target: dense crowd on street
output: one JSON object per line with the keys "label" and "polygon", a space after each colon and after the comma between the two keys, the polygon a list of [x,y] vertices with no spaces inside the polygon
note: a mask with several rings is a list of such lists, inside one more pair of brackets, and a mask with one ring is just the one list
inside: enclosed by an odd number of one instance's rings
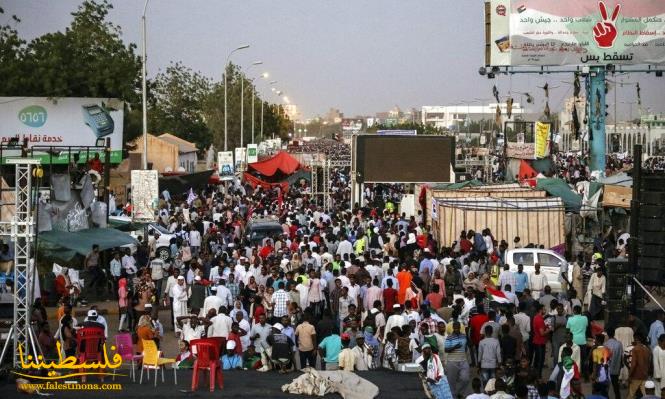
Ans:
{"label": "dense crowd on street", "polygon": [[[158,231],[135,249],[116,250],[109,265],[102,265],[97,247],[85,259],[85,270],[108,268],[119,310],[119,331],[109,331],[106,319],[93,306],[81,322],[73,316],[78,289],[64,272],[55,281],[60,296],[57,331],[49,331],[45,309],[37,300],[32,316],[40,326],[39,341],[46,353],[52,355],[58,339],[66,355],[77,352],[76,328],[99,327],[108,338],[117,333],[130,332],[138,355],[151,340],[181,368],[192,367],[196,356],[191,343],[202,338],[217,338],[221,368],[283,373],[308,367],[329,370],[357,371],[383,369],[406,372],[421,366],[423,380],[433,398],[598,398],[621,397],[620,389],[627,389],[628,398],[660,396],[665,370],[665,314],[660,313],[649,327],[633,315],[614,325],[601,325],[606,294],[605,259],[626,254],[625,236],[597,240],[592,258],[577,256],[559,270],[556,293],[538,264],[527,270],[521,265],[512,271],[505,262],[506,250],[523,247],[536,248],[540,243],[524,243],[517,237],[496,237],[490,229],[462,231],[454,243],[437,243],[420,213],[407,217],[396,209],[404,189],[397,185],[366,186],[362,202],[349,210],[348,169],[337,169],[331,174],[332,210],[327,212],[303,190],[293,186],[287,193],[242,185],[210,186],[195,193],[161,193],[157,222],[174,235],[167,258],[157,254]],[[245,230],[249,221],[271,218],[281,225],[282,231],[252,244]],[[179,347],[164,347],[163,337],[175,333]],[[160,323],[159,312],[170,314],[168,323]]]}

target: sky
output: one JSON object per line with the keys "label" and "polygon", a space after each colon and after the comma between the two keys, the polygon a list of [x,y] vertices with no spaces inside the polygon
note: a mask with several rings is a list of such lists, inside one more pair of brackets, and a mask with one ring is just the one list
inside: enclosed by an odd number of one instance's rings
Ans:
{"label": "sky", "polygon": [[[536,102],[526,110],[534,113],[545,107],[541,87],[548,81],[550,88],[550,108],[556,112],[572,91],[572,75],[518,75],[491,80],[478,74],[478,69],[484,62],[484,15],[483,0],[280,0],[150,0],[147,14],[147,33],[148,75],[153,76],[172,62],[178,61],[219,81],[227,53],[240,45],[249,44],[250,48],[233,54],[232,61],[246,68],[255,61],[263,61],[263,65],[249,69],[249,77],[268,72],[275,85],[297,105],[303,119],[325,114],[330,107],[340,109],[346,116],[369,115],[398,106],[404,110],[425,105],[452,105],[477,98],[489,100],[492,96],[492,86],[496,84],[502,97],[511,93],[517,102],[521,93],[528,92],[535,96]],[[6,24],[14,13],[23,21],[16,26],[21,36],[28,40],[48,32],[65,30],[81,0],[1,0]],[[144,0],[111,0],[114,7],[108,19],[121,26],[124,41],[140,44],[140,23]],[[665,88],[665,78],[634,74],[622,78],[626,82],[641,82],[643,106],[658,112],[665,111],[662,93]],[[626,118],[636,97],[634,86],[627,85],[618,91],[617,107],[619,118]],[[265,81],[257,87],[269,101],[278,101]],[[613,109],[613,94],[607,99]],[[633,115],[637,116],[637,108],[633,104]]]}

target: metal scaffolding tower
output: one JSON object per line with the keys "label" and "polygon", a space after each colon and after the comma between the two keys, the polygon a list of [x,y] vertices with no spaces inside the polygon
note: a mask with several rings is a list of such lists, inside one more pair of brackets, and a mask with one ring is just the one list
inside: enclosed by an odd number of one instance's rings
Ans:
{"label": "metal scaffolding tower", "polygon": [[19,351],[19,345],[28,353],[32,352],[37,358],[37,342],[30,325],[30,309],[33,297],[35,265],[31,266],[33,240],[35,236],[35,221],[33,217],[32,177],[34,166],[41,164],[39,159],[16,158],[7,160],[7,163],[15,165],[15,214],[11,222],[0,222],[0,237],[8,236],[14,245],[14,302],[13,325],[2,353],[1,362],[8,346],[9,340],[13,338],[13,364],[15,368],[20,364]]}
{"label": "metal scaffolding tower", "polygon": [[[311,175],[312,195],[315,202],[323,207],[324,212],[328,212],[332,206],[332,201],[330,189],[331,188],[330,175],[331,161],[328,159],[313,161],[310,164]],[[319,190],[319,169],[321,172],[321,187]]]}

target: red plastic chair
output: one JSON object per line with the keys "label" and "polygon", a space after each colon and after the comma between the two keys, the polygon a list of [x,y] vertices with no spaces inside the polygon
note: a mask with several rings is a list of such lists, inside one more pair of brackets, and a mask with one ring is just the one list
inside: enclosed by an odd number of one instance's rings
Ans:
{"label": "red plastic chair", "polygon": [[[100,349],[105,340],[104,331],[102,328],[92,327],[85,327],[78,329],[76,334],[78,355],[78,360],[79,364],[84,364],[88,362],[102,363],[102,353]],[[86,378],[85,373],[82,377],[82,381],[85,382]],[[85,369],[80,369],[80,372],[85,372]],[[99,372],[103,372],[106,370],[99,370]]]}
{"label": "red plastic chair", "polygon": [[[131,365],[131,378],[135,383],[135,362],[139,361],[143,356],[142,354],[138,355],[134,354],[133,346],[132,337],[130,333],[120,333],[115,336],[115,344],[117,353],[121,356],[123,362],[129,362]],[[116,368],[113,372],[115,378]]]}
{"label": "red plastic chair", "polygon": [[223,376],[219,356],[219,351],[216,346],[216,345],[210,342],[200,342],[201,340],[193,340],[194,344],[189,343],[196,349],[197,356],[193,367],[193,371],[191,388],[192,392],[197,390],[199,381],[199,370],[203,370],[209,372],[210,384],[210,391],[214,393],[215,387],[215,379],[217,378],[220,389],[223,389]]}

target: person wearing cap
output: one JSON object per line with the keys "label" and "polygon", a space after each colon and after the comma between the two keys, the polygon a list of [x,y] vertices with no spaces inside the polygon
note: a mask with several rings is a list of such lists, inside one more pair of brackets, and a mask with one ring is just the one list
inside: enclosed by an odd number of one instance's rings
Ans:
{"label": "person wearing cap", "polygon": [[349,348],[351,340],[349,334],[343,333],[340,338],[341,338],[342,349],[338,356],[338,361],[339,369],[346,371],[354,371],[356,360],[353,350]]}
{"label": "person wearing cap", "polygon": [[89,310],[87,316],[84,320],[83,326],[86,327],[86,322],[90,322],[89,326],[97,327],[101,326],[104,330],[104,334],[107,339],[108,337],[108,325],[106,319],[99,313],[96,305],[92,305]]}
{"label": "person wearing cap", "polygon": [[445,375],[442,363],[438,355],[433,353],[430,344],[426,343],[421,346],[422,355],[415,362],[419,363],[425,372],[424,373],[425,379],[431,394],[434,399],[451,399],[453,398],[448,381]]}
{"label": "person wearing cap", "polygon": [[355,364],[355,370],[362,371],[366,371],[374,368],[373,363],[374,354],[374,350],[372,346],[368,345],[365,340],[365,336],[362,332],[358,332],[355,337],[355,342],[356,344],[351,350],[354,356]]}
{"label": "person wearing cap", "polygon": [[294,343],[287,335],[283,333],[284,326],[280,323],[275,323],[272,327],[273,333],[267,338],[267,342],[272,349],[269,356],[269,359],[275,368],[279,370],[280,373],[285,373],[293,366],[293,349]]}
{"label": "person wearing cap", "polygon": [[[655,382],[651,380],[649,380],[645,382],[644,386],[645,394],[642,398],[643,399],[659,399],[662,397],[656,394],[657,386]],[[595,399],[592,394],[592,396],[587,396],[587,398]]]}
{"label": "person wearing cap", "polygon": [[242,369],[242,358],[237,352],[237,345],[236,341],[231,340],[226,342],[226,347],[224,355],[221,358],[222,368],[223,370]]}
{"label": "person wearing cap", "polygon": [[107,335],[107,330],[106,321],[103,319],[103,323],[98,319],[102,316],[99,316],[95,305],[87,312],[87,316],[84,320],[82,326],[84,327],[97,328],[103,330],[105,338]]}
{"label": "person wearing cap", "polygon": [[193,309],[200,309],[203,307],[207,289],[200,275],[196,275],[194,278],[194,281],[190,288],[190,295],[189,306]]}
{"label": "person wearing cap", "polygon": [[398,303],[394,303],[392,310],[392,314],[389,316],[384,329],[384,339],[387,338],[388,332],[392,331],[393,328],[397,327],[401,328],[408,323],[407,319],[401,314],[401,307]]}
{"label": "person wearing cap", "polygon": [[170,297],[172,298],[172,305],[174,321],[174,328],[177,336],[181,334],[181,330],[175,321],[176,321],[178,317],[187,315],[187,306],[188,294],[184,276],[177,276],[176,283],[171,289]]}

